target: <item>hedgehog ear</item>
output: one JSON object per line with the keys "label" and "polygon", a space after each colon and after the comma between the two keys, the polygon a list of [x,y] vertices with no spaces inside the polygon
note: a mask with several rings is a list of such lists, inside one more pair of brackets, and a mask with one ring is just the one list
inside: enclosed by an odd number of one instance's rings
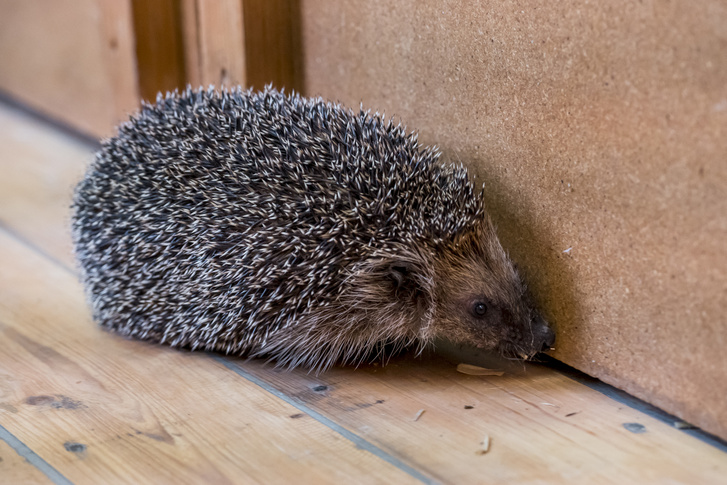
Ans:
{"label": "hedgehog ear", "polygon": [[411,297],[416,297],[421,294],[422,288],[418,287],[420,279],[417,273],[419,269],[417,265],[411,262],[403,260],[392,260],[388,267],[388,276],[392,284],[392,289],[397,296],[406,298]]}
{"label": "hedgehog ear", "polygon": [[391,262],[389,266],[389,275],[393,282],[396,290],[397,290],[411,286],[413,283],[412,279],[414,266],[410,262],[398,260]]}

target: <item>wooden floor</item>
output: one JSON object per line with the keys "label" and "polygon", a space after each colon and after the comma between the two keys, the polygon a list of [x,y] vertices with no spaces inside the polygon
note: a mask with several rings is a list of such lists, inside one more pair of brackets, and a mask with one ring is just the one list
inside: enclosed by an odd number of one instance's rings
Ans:
{"label": "wooden floor", "polygon": [[[548,367],[530,365],[502,376],[471,376],[456,372],[456,363],[438,356],[395,358],[385,367],[337,368],[317,377],[302,371],[284,373],[262,362],[180,351],[128,340],[101,330],[91,321],[75,271],[70,249],[67,209],[73,185],[91,156],[92,147],[16,110],[0,105],[0,483],[317,483],[423,483],[544,484],[549,483],[690,484],[727,483],[727,455],[724,451]],[[489,452],[481,453],[484,438],[489,438]]]}

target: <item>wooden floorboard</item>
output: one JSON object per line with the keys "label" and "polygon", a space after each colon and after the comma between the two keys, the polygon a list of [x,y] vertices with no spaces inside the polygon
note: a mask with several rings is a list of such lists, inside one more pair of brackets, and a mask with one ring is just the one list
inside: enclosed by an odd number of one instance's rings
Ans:
{"label": "wooden floorboard", "polygon": [[74,265],[71,250],[69,209],[73,187],[82,175],[86,164],[93,158],[91,147],[47,126],[41,121],[0,105],[0,221],[26,240],[70,267]]}
{"label": "wooden floorboard", "polygon": [[[26,457],[20,454],[25,450],[15,450],[8,441],[17,446],[15,442],[16,438],[0,428],[0,477],[3,483],[14,484],[53,484],[53,481],[36,466],[29,461]],[[21,444],[18,448],[24,448]]]}
{"label": "wooden floorboard", "polygon": [[[465,483],[477,476],[487,477],[486,483],[557,483],[565,479],[579,483],[613,483],[615,478],[626,483],[646,483],[650,480],[679,483],[722,483],[727,475],[727,462],[723,452],[660,421],[614,400],[550,369],[529,365],[522,373],[488,377],[465,375],[457,372],[455,364],[434,356],[418,359],[413,357],[394,359],[385,367],[366,365],[355,370],[337,368],[317,377],[298,371],[283,373],[258,361],[238,361],[240,375],[252,376],[350,430],[430,476],[449,483]],[[485,456],[478,453],[483,436],[490,436],[490,450]]]}
{"label": "wooden floorboard", "polygon": [[0,230],[0,349],[0,366],[8,376],[0,385],[5,410],[0,424],[71,481],[81,483],[107,483],[120,476],[131,482],[200,483],[210,481],[217,483],[289,481],[302,480],[309,483],[336,482],[369,474],[371,482],[412,480],[405,473],[351,442],[320,422],[300,414],[296,408],[228,370],[207,355],[166,349],[124,339],[97,329],[89,319],[80,287],[71,273],[25,247],[22,243]]}
{"label": "wooden floorboard", "polygon": [[[75,275],[67,227],[70,189],[91,157],[90,148],[15,111],[0,109],[0,350],[0,425],[58,474],[73,483],[435,483],[725,483],[727,457],[726,453],[546,367],[532,366],[497,377],[475,377],[457,373],[453,363],[435,355],[395,358],[385,367],[336,368],[318,376],[301,371],[285,372],[259,361],[179,351],[122,338],[99,329],[91,320]],[[0,439],[0,483],[50,483],[44,471],[21,456],[9,443]],[[485,435],[490,439],[489,452],[479,452]]]}

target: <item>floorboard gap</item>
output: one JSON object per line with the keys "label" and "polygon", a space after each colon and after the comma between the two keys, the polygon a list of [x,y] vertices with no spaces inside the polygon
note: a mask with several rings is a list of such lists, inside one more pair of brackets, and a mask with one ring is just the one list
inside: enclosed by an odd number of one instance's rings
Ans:
{"label": "floorboard gap", "polygon": [[14,239],[27,248],[53,264],[73,275],[74,277],[78,278],[78,274],[75,270],[64,263],[43,249],[24,237],[16,231],[4,221],[0,219],[0,230],[6,233],[10,238]]}
{"label": "floorboard gap", "polygon": [[358,435],[350,431],[309,407],[302,402],[287,395],[270,384],[245,371],[236,363],[225,357],[210,353],[209,356],[240,376],[258,386],[313,418],[355,444],[359,448],[367,451],[389,463],[425,484],[437,484],[438,482],[395,457]]}
{"label": "floorboard gap", "polygon": [[[683,421],[681,419],[668,413],[663,410],[624,391],[614,387],[596,378],[590,376],[568,365],[549,356],[543,355],[541,364],[552,369],[575,381],[601,393],[611,399],[627,406],[673,427],[675,422]],[[698,439],[722,451],[727,453],[727,441],[704,431],[698,427],[678,429],[686,434]]]}
{"label": "floorboard gap", "polygon": [[50,479],[55,485],[72,485],[74,484],[20,440],[0,424],[0,439],[6,443],[20,456]]}

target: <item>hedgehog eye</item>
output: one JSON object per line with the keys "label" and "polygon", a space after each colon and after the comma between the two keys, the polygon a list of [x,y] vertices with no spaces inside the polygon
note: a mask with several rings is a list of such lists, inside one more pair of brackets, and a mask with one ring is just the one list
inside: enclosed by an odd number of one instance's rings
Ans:
{"label": "hedgehog eye", "polygon": [[472,315],[477,318],[483,318],[487,313],[487,306],[484,302],[478,301],[472,305],[471,310]]}

